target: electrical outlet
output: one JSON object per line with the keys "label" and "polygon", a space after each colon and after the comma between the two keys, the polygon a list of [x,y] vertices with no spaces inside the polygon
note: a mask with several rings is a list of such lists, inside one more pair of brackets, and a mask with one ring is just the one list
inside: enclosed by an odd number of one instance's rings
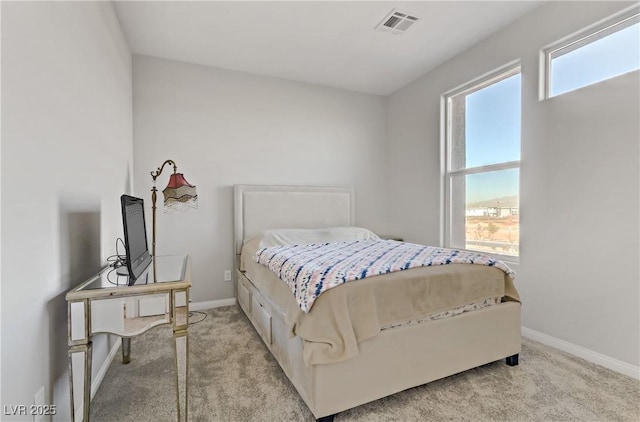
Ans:
{"label": "electrical outlet", "polygon": [[224,273],[224,281],[228,281],[227,282],[231,281],[231,270],[225,270]]}

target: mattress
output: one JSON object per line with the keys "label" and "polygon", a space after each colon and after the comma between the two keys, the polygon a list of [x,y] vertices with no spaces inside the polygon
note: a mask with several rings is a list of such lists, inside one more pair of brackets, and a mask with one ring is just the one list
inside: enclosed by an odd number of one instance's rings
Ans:
{"label": "mattress", "polygon": [[288,287],[268,269],[253,260],[253,255],[262,246],[257,242],[246,242],[242,249],[241,268],[247,277],[283,314],[291,336],[299,336],[303,342],[303,357],[306,364],[334,363],[358,356],[359,343],[375,336],[383,329],[388,329],[399,325],[414,324],[435,317],[454,315],[466,309],[475,309],[505,300],[520,301],[510,277],[497,268],[475,265],[457,264],[418,268],[376,276],[350,282],[325,292],[318,298],[309,313],[303,313]]}

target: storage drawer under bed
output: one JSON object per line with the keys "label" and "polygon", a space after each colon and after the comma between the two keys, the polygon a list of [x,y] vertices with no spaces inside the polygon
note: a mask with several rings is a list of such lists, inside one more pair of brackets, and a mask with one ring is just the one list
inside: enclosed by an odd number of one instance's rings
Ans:
{"label": "storage drawer under bed", "polygon": [[245,283],[244,277],[240,274],[237,278],[238,282],[237,283],[237,294],[238,302],[248,316],[251,314],[251,292],[249,287]]}
{"label": "storage drawer under bed", "polygon": [[272,341],[271,330],[271,316],[267,310],[262,303],[258,300],[260,296],[256,295],[252,295],[252,304],[251,313],[257,330],[261,335],[266,344],[270,346]]}
{"label": "storage drawer under bed", "polygon": [[244,274],[239,273],[237,289],[238,302],[244,311],[249,317],[257,331],[262,337],[266,344],[270,346],[272,342],[272,329],[270,309],[266,304],[268,303],[249,281],[245,278]]}

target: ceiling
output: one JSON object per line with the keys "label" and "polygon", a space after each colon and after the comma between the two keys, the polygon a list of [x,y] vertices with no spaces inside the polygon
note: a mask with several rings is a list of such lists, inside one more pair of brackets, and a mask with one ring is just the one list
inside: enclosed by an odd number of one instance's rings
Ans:
{"label": "ceiling", "polygon": [[[542,3],[537,1],[291,1],[115,1],[116,11],[126,36],[134,53],[275,77],[366,93],[384,95],[392,93],[496,31],[514,21]],[[408,31],[398,34],[378,31],[374,29],[393,8],[420,18]]]}

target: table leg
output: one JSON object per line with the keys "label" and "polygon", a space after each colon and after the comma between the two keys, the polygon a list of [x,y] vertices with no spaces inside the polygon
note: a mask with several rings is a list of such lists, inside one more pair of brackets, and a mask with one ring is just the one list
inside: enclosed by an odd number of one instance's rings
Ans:
{"label": "table leg", "polygon": [[126,337],[122,337],[121,342],[122,340],[122,360],[123,364],[127,364],[131,362],[130,356],[131,346],[131,338]]}
{"label": "table leg", "polygon": [[174,355],[176,383],[176,392],[178,420],[180,422],[188,420],[188,374],[189,370],[188,343],[189,338],[187,329],[174,330],[173,336],[174,344]]}
{"label": "table leg", "polygon": [[91,381],[92,353],[92,342],[90,341],[86,344],[78,345],[70,347],[68,352],[69,372],[70,404],[70,410],[71,422],[75,421],[75,409],[73,374],[73,355],[76,353],[84,353],[84,371],[82,403],[83,413],[83,422],[89,422],[90,418]]}

